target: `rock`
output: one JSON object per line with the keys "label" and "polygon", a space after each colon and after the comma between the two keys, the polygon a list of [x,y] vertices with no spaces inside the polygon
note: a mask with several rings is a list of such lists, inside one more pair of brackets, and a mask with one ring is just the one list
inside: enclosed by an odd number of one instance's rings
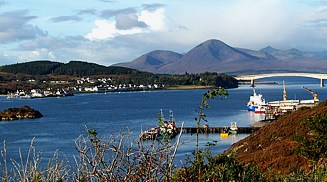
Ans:
{"label": "rock", "polygon": [[39,118],[44,116],[38,111],[33,109],[28,106],[24,106],[20,108],[11,108],[4,110],[0,112],[0,117],[2,121],[11,121],[19,119],[32,118]]}

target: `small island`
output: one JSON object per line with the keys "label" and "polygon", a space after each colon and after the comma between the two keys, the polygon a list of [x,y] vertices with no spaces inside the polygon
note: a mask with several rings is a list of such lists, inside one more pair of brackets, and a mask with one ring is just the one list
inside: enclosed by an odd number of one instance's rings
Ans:
{"label": "small island", "polygon": [[28,118],[30,119],[35,118],[39,118],[44,116],[38,111],[33,109],[28,106],[24,106],[20,108],[9,108],[0,112],[0,117],[2,121],[11,121],[20,119],[24,119]]}

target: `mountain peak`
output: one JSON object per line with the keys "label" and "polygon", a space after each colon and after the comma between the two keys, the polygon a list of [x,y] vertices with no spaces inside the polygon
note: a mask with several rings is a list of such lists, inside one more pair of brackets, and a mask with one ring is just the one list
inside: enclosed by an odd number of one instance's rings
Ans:
{"label": "mountain peak", "polygon": [[210,39],[202,43],[205,44],[222,44],[226,45],[223,41],[216,39]]}
{"label": "mountain peak", "polygon": [[195,47],[205,46],[216,47],[225,47],[223,46],[231,47],[229,46],[223,42],[219,40],[215,39],[210,39],[202,43]]}
{"label": "mountain peak", "polygon": [[195,63],[200,61],[200,60],[204,61],[208,61],[212,63],[213,63],[218,60],[224,60],[228,59],[237,52],[239,51],[232,47],[219,40],[214,39],[210,39],[200,44],[191,50],[182,57],[188,59],[192,58],[194,62]]}
{"label": "mountain peak", "polygon": [[300,55],[303,55],[304,54],[301,50],[293,48],[288,50],[291,54],[292,53]]}
{"label": "mountain peak", "polygon": [[267,47],[260,49],[260,51],[265,52],[269,54],[271,54],[275,52],[279,51],[279,49],[274,48],[270,46],[267,46]]}
{"label": "mountain peak", "polygon": [[[187,72],[191,73],[212,72],[237,73],[238,72],[246,73],[261,72],[267,72],[291,70],[306,70],[311,69],[311,65],[304,68],[298,63],[306,61],[307,57],[307,53],[296,49],[284,50],[278,49],[268,46],[258,51],[256,50],[245,49],[232,47],[222,41],[215,39],[210,39],[201,43],[183,55],[169,51],[158,50],[150,52],[138,58],[131,62],[118,64],[118,65],[150,72],[161,73],[169,73],[178,74]],[[298,61],[296,65],[287,62],[294,60]],[[326,66],[320,66],[319,69],[322,70],[326,69]],[[312,55],[310,59],[315,58]]]}
{"label": "mountain peak", "polygon": [[131,62],[115,64],[115,66],[121,66],[136,69],[142,70],[146,70],[149,72],[157,72],[158,69],[164,65],[173,63],[179,60],[182,56],[182,55],[171,51],[163,50],[154,50],[139,57],[135,59],[135,60]]}

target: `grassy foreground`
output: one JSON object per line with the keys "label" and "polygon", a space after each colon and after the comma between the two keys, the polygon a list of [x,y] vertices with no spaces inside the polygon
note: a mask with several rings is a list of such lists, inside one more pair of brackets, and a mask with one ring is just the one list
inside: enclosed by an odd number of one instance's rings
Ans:
{"label": "grassy foreground", "polygon": [[216,156],[212,156],[209,150],[195,152],[194,156],[189,156],[189,158],[184,166],[178,167],[173,164],[174,158],[179,145],[179,139],[175,144],[168,141],[155,141],[148,143],[132,141],[128,131],[123,131],[118,135],[106,140],[99,139],[95,130],[88,130],[86,135],[82,135],[76,139],[76,148],[80,155],[75,157],[75,162],[70,162],[62,160],[63,156],[59,156],[60,151],[54,154],[53,158],[48,161],[48,166],[44,168],[39,167],[42,158],[33,145],[33,140],[27,154],[21,154],[18,161],[6,158],[6,143],[1,151],[2,159],[0,165],[1,171],[1,181],[31,181],[35,182],[48,181],[78,181],[82,182],[97,181],[181,181],[242,181],[246,182],[251,181],[316,181],[318,182],[327,180],[327,172],[326,167],[321,166],[316,168],[309,173],[294,168],[290,174],[284,175],[269,170],[263,173],[258,167],[251,165],[244,165],[237,162],[235,155],[220,154]]}

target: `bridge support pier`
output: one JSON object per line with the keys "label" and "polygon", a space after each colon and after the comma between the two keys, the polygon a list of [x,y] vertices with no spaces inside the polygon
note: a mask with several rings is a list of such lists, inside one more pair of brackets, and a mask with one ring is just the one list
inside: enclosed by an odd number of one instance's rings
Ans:
{"label": "bridge support pier", "polygon": [[324,87],[325,86],[324,83],[324,79],[321,79],[320,82],[320,87]]}
{"label": "bridge support pier", "polygon": [[254,79],[251,79],[251,85],[249,86],[254,87],[255,87],[254,83]]}

